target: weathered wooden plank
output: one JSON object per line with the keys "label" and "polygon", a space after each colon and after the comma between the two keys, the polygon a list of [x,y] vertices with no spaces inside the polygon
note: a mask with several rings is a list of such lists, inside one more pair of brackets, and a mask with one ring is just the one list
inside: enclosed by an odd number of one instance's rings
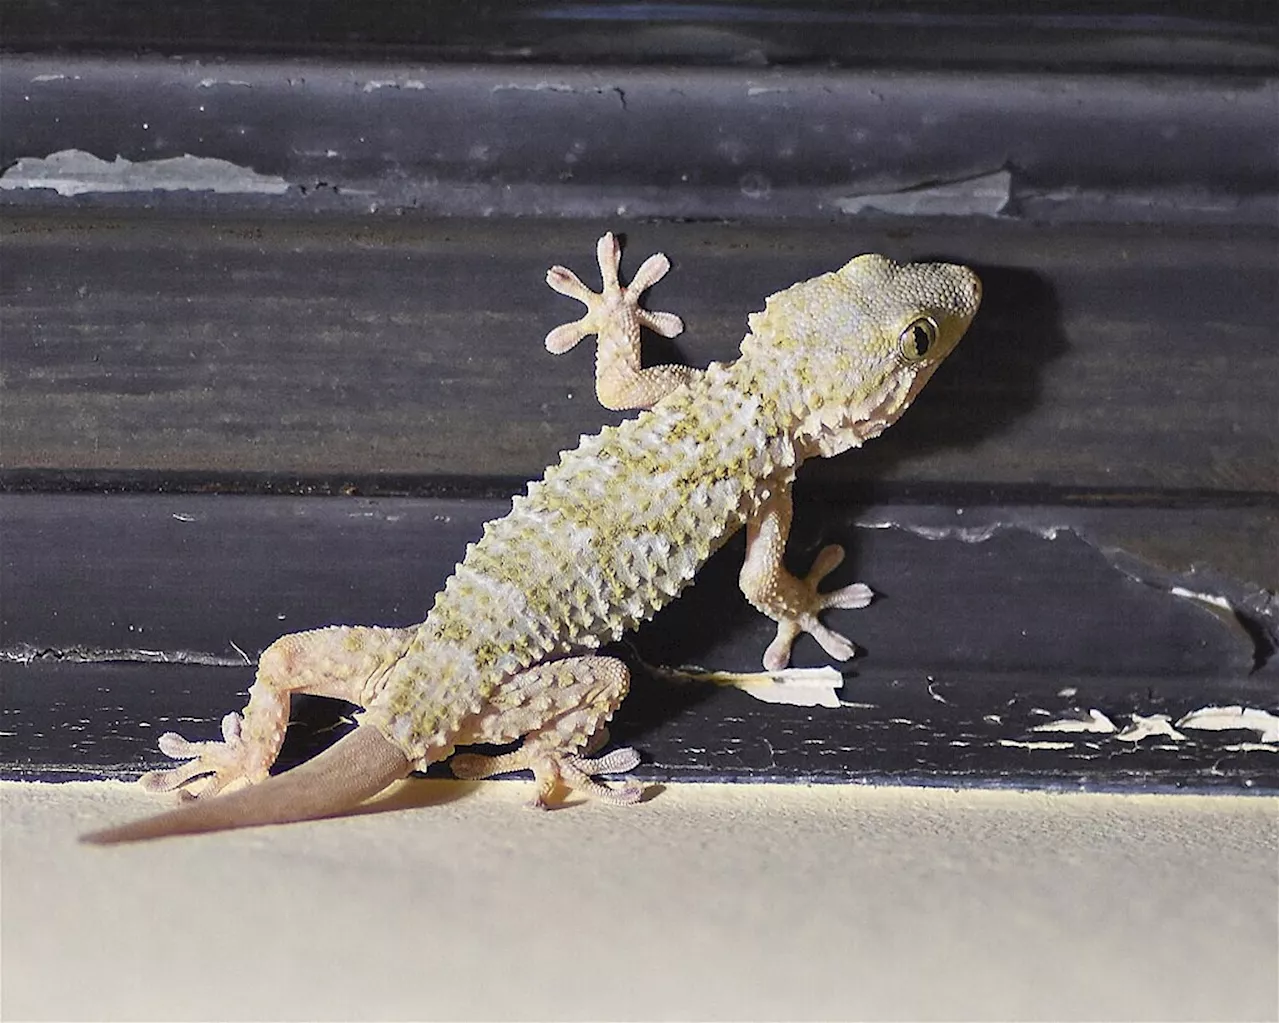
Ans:
{"label": "weathered wooden plank", "polygon": [[[615,742],[639,747],[646,761],[635,773],[649,780],[857,782],[1139,790],[1214,789],[1273,791],[1277,786],[1275,749],[1251,748],[1256,732],[1187,731],[1181,741],[1153,736],[1133,743],[1112,735],[1036,731],[1037,727],[1093,708],[1124,728],[1131,713],[1178,715],[1201,706],[1165,680],[1127,681],[1111,677],[1000,678],[951,674],[933,684],[923,675],[904,677],[868,670],[846,684],[847,707],[808,708],[760,703],[742,692],[712,685],[656,679],[633,663],[633,688],[609,730]],[[155,749],[158,736],[165,729],[214,739],[223,712],[242,705],[246,681],[243,669],[186,665],[30,663],[0,662],[0,681],[7,696],[0,712],[0,777],[51,780],[133,776],[172,764]],[[285,769],[312,755],[351,727],[350,708],[334,701],[299,697],[280,767]],[[1237,703],[1256,704],[1274,696],[1274,687],[1243,681],[1230,689]],[[443,765],[430,773],[448,777]]]}
{"label": "weathered wooden plank", "polygon": [[140,209],[260,214],[403,213],[458,217],[542,217],[749,220],[789,218],[858,222],[869,209],[970,216],[1002,214],[1065,222],[1084,220],[1274,224],[1277,131],[1274,38],[1253,28],[1255,58],[1270,49],[1270,62],[1228,74],[1221,65],[1171,76],[1112,74],[1086,69],[946,67],[925,58],[891,61],[892,72],[868,68],[684,68],[475,65],[369,62],[328,58],[207,61],[153,56],[12,55],[0,67],[0,150],[5,204],[38,207]]}
{"label": "weathered wooden plank", "polygon": [[673,62],[729,66],[880,64],[903,70],[899,55],[910,53],[919,68],[983,63],[1019,67],[1066,66],[1140,68],[1211,67],[1267,73],[1274,67],[1274,13],[1262,5],[1238,2],[1207,5],[1186,0],[1112,2],[1102,8],[1076,0],[1043,0],[1010,16],[1010,6],[997,0],[952,0],[943,10],[923,3],[889,10],[871,5],[794,3],[752,7],[710,4],[668,9],[655,21],[655,9],[642,6],[563,5],[506,0],[477,5],[466,0],[438,0],[427,8],[411,3],[384,3],[372,9],[338,0],[310,0],[305,19],[285,8],[258,0],[214,0],[191,6],[153,0],[110,5],[88,0],[8,0],[5,37],[14,50],[228,53],[259,54],[265,46],[292,53],[361,54],[382,62],[390,53],[404,58],[563,65],[602,62]]}
{"label": "weathered wooden plank", "polygon": [[[757,704],[742,693],[654,679],[647,666],[753,671],[773,627],[741,600],[734,583],[742,545],[733,542],[713,560],[694,587],[618,649],[638,673],[635,690],[615,724],[615,738],[640,744],[652,758],[650,777],[880,779],[1138,786],[1240,784],[1274,786],[1274,758],[1241,747],[1241,734],[1202,733],[1181,742],[1149,738],[1136,745],[1109,735],[1037,733],[1033,727],[1065,714],[1099,709],[1123,728],[1131,713],[1181,715],[1206,705],[1248,705],[1274,711],[1274,603],[1242,583],[1221,580],[1237,615],[1170,593],[1174,582],[1205,590],[1201,576],[1115,546],[1118,537],[1201,528],[1231,534],[1222,510],[971,508],[876,506],[857,511],[811,503],[800,507],[792,549],[798,568],[825,542],[838,539],[851,551],[839,581],[864,578],[882,595],[869,609],[832,616],[858,639],[863,654],[849,666],[841,708],[796,708]],[[5,586],[0,596],[6,734],[0,772],[45,777],[136,772],[154,764],[157,728],[211,734],[251,680],[250,660],[280,633],[338,622],[409,623],[419,618],[465,544],[504,503],[406,499],[169,496],[10,495],[1,500]],[[311,707],[292,754],[296,760],[322,741],[337,712]],[[1241,542],[1266,529],[1271,510],[1232,511]],[[797,646],[797,664],[824,664],[817,646],[805,639]]]}
{"label": "weathered wooden plank", "polygon": [[[529,478],[580,435],[611,419],[593,402],[588,346],[556,360],[541,349],[540,336],[579,308],[543,286],[543,270],[552,261],[566,261],[589,275],[598,224],[350,221],[226,222],[88,214],[79,217],[9,216],[4,227],[2,331],[4,468],[329,475]],[[942,221],[795,228],[684,224],[628,225],[630,267],[655,248],[669,252],[677,270],[654,290],[652,306],[680,311],[690,327],[674,350],[693,364],[732,356],[747,314],[769,293],[869,249],[903,257],[944,256],[976,265],[986,282],[985,305],[970,335],[903,423],[864,451],[816,468],[812,478],[828,487],[859,481],[1025,485],[1124,492],[1166,489],[1275,492],[1277,450],[1275,230],[1101,226],[1043,229],[1019,223]],[[654,358],[671,355],[672,346],[654,345]]]}

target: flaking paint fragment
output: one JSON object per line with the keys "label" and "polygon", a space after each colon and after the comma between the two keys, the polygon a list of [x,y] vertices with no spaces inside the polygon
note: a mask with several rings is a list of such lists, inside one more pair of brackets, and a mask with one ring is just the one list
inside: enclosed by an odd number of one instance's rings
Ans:
{"label": "flaking paint fragment", "polygon": [[1130,714],[1131,723],[1115,736],[1117,740],[1136,743],[1149,736],[1165,736],[1178,740],[1185,740],[1186,736],[1175,729],[1168,715],[1164,714],[1146,715]]}
{"label": "flaking paint fragment", "polygon": [[937,215],[998,215],[1009,205],[1012,189],[1012,175],[1006,168],[998,171],[951,181],[932,182],[888,192],[861,194],[836,198],[832,204],[843,213],[856,214],[871,211],[901,215],[932,216]]}
{"label": "flaking paint fragment", "polygon": [[1225,597],[1193,591],[1179,586],[1175,586],[1170,589],[1171,594],[1182,598],[1195,600],[1225,611],[1234,612],[1233,606]]}
{"label": "flaking paint fragment", "polygon": [[92,663],[115,662],[152,663],[229,667],[241,667],[244,662],[240,659],[194,651],[166,651],[142,649],[106,649],[75,646],[64,648],[42,648],[27,644],[20,644],[0,649],[0,663],[28,664],[41,661],[63,661],[71,663]]}
{"label": "flaking paint fragment", "polygon": [[1074,744],[1067,741],[1050,741],[1046,740],[1034,741],[1024,741],[1005,739],[1000,739],[999,744],[1006,747],[1021,748],[1032,750],[1063,750],[1072,749]]}
{"label": "flaking paint fragment", "polygon": [[1248,730],[1257,732],[1261,743],[1280,743],[1280,718],[1263,710],[1234,705],[1230,706],[1209,706],[1190,712],[1177,722],[1177,727],[1200,730]]}
{"label": "flaking paint fragment", "polygon": [[996,521],[973,527],[958,526],[929,526],[890,520],[864,520],[857,523],[858,528],[879,529],[897,529],[928,540],[955,540],[971,544],[983,543],[1002,533],[1015,530],[1028,533],[1050,541],[1055,540],[1064,532],[1072,532],[1071,527],[1054,525],[1035,526],[1025,523],[1016,523]]}
{"label": "flaking paint fragment", "polygon": [[369,93],[382,89],[402,89],[419,91],[427,89],[425,82],[415,79],[393,80],[373,80],[366,82],[362,88],[362,92]]}
{"label": "flaking paint fragment", "polygon": [[1083,716],[1062,718],[1032,727],[1032,731],[1043,732],[1075,732],[1109,734],[1118,731],[1115,725],[1104,713],[1092,708]]}
{"label": "flaking paint fragment", "polygon": [[683,668],[650,667],[656,674],[679,680],[705,682],[737,688],[761,702],[799,706],[819,706],[838,709],[841,704],[836,692],[843,687],[843,676],[836,669],[829,667],[784,669],[776,672],[740,673]]}
{"label": "flaking paint fragment", "polygon": [[284,194],[291,186],[280,177],[260,174],[225,160],[188,155],[156,160],[134,162],[120,156],[109,162],[82,150],[68,148],[43,157],[25,157],[18,160],[0,177],[0,190],[51,189],[64,196],[97,193],[164,191],[208,191],[227,194]]}

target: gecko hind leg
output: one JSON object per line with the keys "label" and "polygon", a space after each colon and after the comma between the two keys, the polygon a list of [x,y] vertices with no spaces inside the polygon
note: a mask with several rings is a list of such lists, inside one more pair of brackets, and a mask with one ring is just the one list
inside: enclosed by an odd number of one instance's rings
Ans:
{"label": "gecko hind leg", "polygon": [[172,769],[149,772],[139,779],[144,788],[156,792],[179,790],[185,798],[212,796],[228,787],[265,780],[283,742],[288,723],[291,695],[301,693],[338,698],[364,706],[379,679],[406,649],[416,630],[343,626],[292,634],[279,638],[260,656],[256,676],[243,712],[231,712],[222,719],[222,741],[190,741],[170,731],[159,738],[160,750],[171,758],[189,761]]}
{"label": "gecko hind leg", "polygon": [[585,337],[595,333],[598,337],[596,357],[596,391],[599,402],[610,410],[647,409],[670,392],[694,379],[700,372],[692,367],[668,364],[641,369],[641,326],[646,327],[665,337],[674,337],[685,328],[681,319],[672,313],[645,310],[638,305],[642,293],[667,274],[671,264],[664,254],[651,255],[640,267],[625,289],[619,282],[620,245],[613,233],[607,233],[597,242],[597,258],[602,277],[602,291],[596,294],[569,269],[553,265],[545,280],[552,289],[585,304],[588,311],[580,319],[557,327],[546,335],[545,347],[554,354],[566,353]]}
{"label": "gecko hind leg", "polygon": [[644,788],[632,780],[615,789],[594,780],[596,775],[624,773],[639,765],[640,755],[632,748],[617,749],[597,758],[582,754],[584,749],[599,749],[604,726],[626,695],[630,674],[625,664],[616,658],[589,656],[550,662],[530,668],[502,686],[492,705],[465,725],[457,744],[509,742],[524,735],[520,749],[495,756],[459,754],[450,761],[456,778],[478,779],[521,770],[532,770],[536,785],[532,806],[545,809],[559,786],[612,803],[626,805],[640,801]]}

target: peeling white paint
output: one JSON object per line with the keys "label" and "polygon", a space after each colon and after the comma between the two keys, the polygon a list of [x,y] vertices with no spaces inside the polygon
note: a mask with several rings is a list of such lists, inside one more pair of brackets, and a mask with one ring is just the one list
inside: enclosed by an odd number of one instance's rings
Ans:
{"label": "peeling white paint", "polygon": [[1000,533],[1016,529],[1049,540],[1056,540],[1061,533],[1072,531],[1070,526],[1052,525],[1037,527],[1022,523],[991,522],[985,525],[972,527],[952,526],[927,526],[900,522],[892,520],[864,520],[857,523],[858,528],[881,529],[898,529],[928,540],[953,540],[973,544],[986,542]]}
{"label": "peeling white paint", "polygon": [[1235,611],[1232,605],[1226,598],[1216,595],[1197,592],[1179,586],[1171,587],[1170,593],[1176,596],[1201,602],[1229,612]]}
{"label": "peeling white paint", "polygon": [[954,181],[935,182],[884,193],[860,194],[835,198],[832,205],[845,214],[858,214],[869,210],[900,215],[999,215],[1011,201],[1012,175],[1008,170],[1003,170]]}
{"label": "peeling white paint", "polygon": [[[574,87],[568,84],[552,82],[541,82],[529,85],[513,83],[491,86],[491,93],[507,91],[548,92],[555,92],[570,93],[575,91]],[[601,90],[590,90],[596,92]]]}
{"label": "peeling white paint", "polygon": [[1033,727],[1032,731],[1043,732],[1076,732],[1110,734],[1117,731],[1116,725],[1104,714],[1096,709],[1090,708],[1085,717],[1067,717]]}
{"label": "peeling white paint", "polygon": [[1261,743],[1280,743],[1280,718],[1266,711],[1236,706],[1208,706],[1189,713],[1177,722],[1177,727],[1200,730],[1248,730],[1257,732]]}
{"label": "peeling white paint", "polygon": [[1073,748],[1074,743],[1066,741],[1022,741],[1006,739],[999,739],[999,745],[1007,747],[1023,748],[1031,750],[1064,750]]}
{"label": "peeling white paint", "polygon": [[[59,73],[47,73],[34,76],[30,80],[31,84],[58,81],[69,80],[69,76]],[[74,78],[79,79],[78,75]]]}
{"label": "peeling white paint", "polygon": [[1148,715],[1130,714],[1131,722],[1125,729],[1115,736],[1117,740],[1136,743],[1149,736],[1165,736],[1178,740],[1185,740],[1186,736],[1176,730],[1172,724],[1168,715],[1162,714]]}
{"label": "peeling white paint", "polygon": [[198,83],[198,87],[203,88],[210,88],[218,86],[239,87],[251,87],[251,83],[244,80],[226,80],[211,78],[204,78]]}
{"label": "peeling white paint", "polygon": [[836,691],[843,687],[843,676],[835,669],[830,667],[786,669],[774,672],[739,673],[718,671],[708,671],[659,667],[652,670],[667,677],[700,682],[707,682],[737,688],[761,702],[802,706],[841,707]]}
{"label": "peeling white paint", "polygon": [[1250,742],[1234,743],[1227,745],[1221,748],[1226,751],[1239,752],[1261,752],[1276,753],[1280,752],[1280,745],[1274,744]]}
{"label": "peeling white paint", "polygon": [[425,82],[415,79],[396,80],[373,80],[366,82],[362,88],[363,92],[370,93],[380,89],[388,88],[393,89],[426,90]]}
{"label": "peeling white paint", "polygon": [[291,187],[283,178],[258,173],[225,160],[187,155],[164,159],[134,162],[119,156],[111,163],[83,150],[70,149],[56,152],[46,157],[23,157],[0,176],[0,190],[51,189],[66,197],[90,193],[165,191],[207,191],[236,194],[283,194]]}

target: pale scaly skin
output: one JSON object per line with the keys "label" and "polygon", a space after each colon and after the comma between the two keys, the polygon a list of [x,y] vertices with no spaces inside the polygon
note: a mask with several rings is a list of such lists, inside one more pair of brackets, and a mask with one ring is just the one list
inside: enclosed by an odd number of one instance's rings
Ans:
{"label": "pale scaly skin", "polygon": [[[665,256],[650,256],[625,289],[618,280],[619,245],[609,233],[596,246],[604,288],[597,295],[564,267],[551,268],[548,284],[587,305],[586,315],[547,334],[547,349],[563,353],[588,334],[598,334],[597,395],[610,408],[646,408],[637,418],[585,438],[513,501],[509,515],[487,523],[419,626],[400,629],[337,627],[283,637],[264,652],[245,712],[223,720],[223,742],[190,743],[171,733],[161,738],[163,752],[192,762],[143,777],[147,788],[199,792],[197,805],[90,837],[110,841],[325,815],[469,744],[525,740],[517,751],[497,757],[458,756],[454,773],[470,778],[529,768],[537,781],[534,805],[544,806],[560,786],[624,804],[641,798],[640,785],[606,788],[593,775],[625,772],[640,760],[632,749],[589,759],[628,689],[625,664],[594,653],[675,598],[709,556],[740,528],[747,528],[747,553],[739,578],[746,599],[779,624],[763,662],[773,671],[787,665],[794,639],[807,632],[837,661],[853,656],[851,641],[818,621],[822,609],[865,607],[872,591],[860,582],[823,594],[817,586],[844,558],[840,546],[825,547],[802,579],[783,566],[795,472],[805,458],[833,456],[878,435],[898,418],[966,330],[981,300],[978,278],[964,266],[896,263],[872,254],[767,298],[765,311],[751,315],[740,359],[701,371],[679,366],[640,367],[640,327],[671,336],[683,329],[677,316],[640,309],[639,298],[670,266]],[[364,707],[360,728],[307,765],[263,782],[281,744],[294,691],[340,697]],[[313,798],[308,772],[336,791],[331,799]],[[213,800],[202,798],[226,788],[261,782],[254,789]]]}

